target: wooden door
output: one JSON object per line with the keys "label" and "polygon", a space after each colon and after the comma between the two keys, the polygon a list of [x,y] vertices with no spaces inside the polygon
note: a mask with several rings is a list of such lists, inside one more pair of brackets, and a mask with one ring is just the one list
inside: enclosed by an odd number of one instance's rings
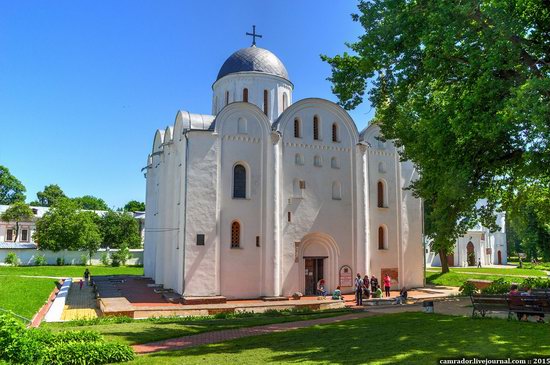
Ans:
{"label": "wooden door", "polygon": [[497,253],[498,265],[502,265],[502,254],[500,250],[498,250]]}
{"label": "wooden door", "polygon": [[305,258],[305,295],[316,295],[317,282],[323,278],[323,269],[324,263],[322,258]]}
{"label": "wooden door", "polygon": [[467,247],[467,257],[468,265],[471,266],[475,266],[476,264],[476,260],[474,246],[472,242],[468,242]]}
{"label": "wooden door", "polygon": [[454,253],[452,254],[447,255],[447,262],[449,267],[453,267],[454,265]]}

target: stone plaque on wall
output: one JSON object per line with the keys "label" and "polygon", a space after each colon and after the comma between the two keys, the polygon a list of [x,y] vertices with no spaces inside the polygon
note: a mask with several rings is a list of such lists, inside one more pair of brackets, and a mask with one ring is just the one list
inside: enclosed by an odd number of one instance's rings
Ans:
{"label": "stone plaque on wall", "polygon": [[339,286],[342,287],[352,287],[353,285],[353,277],[351,267],[347,265],[345,265],[340,268],[339,275]]}
{"label": "stone plaque on wall", "polygon": [[399,280],[398,272],[398,268],[382,268],[381,271],[381,276],[379,280],[380,285],[383,286],[383,279],[387,273],[390,276],[392,285],[393,286],[398,284]]}

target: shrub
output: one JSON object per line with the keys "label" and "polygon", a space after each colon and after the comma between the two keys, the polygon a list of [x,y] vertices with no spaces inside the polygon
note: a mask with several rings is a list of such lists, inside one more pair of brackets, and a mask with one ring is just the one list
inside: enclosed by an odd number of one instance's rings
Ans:
{"label": "shrub", "polygon": [[64,266],[65,264],[65,259],[61,257],[57,257],[56,262],[57,266]]}
{"label": "shrub", "polygon": [[80,263],[82,266],[86,266],[88,262],[88,255],[84,254],[83,253],[80,257]]}
{"label": "shrub", "polygon": [[227,319],[229,316],[230,315],[226,312],[219,312],[221,313],[216,313],[214,316],[215,319]]}
{"label": "shrub", "polygon": [[489,286],[480,291],[484,294],[505,294],[509,292],[510,290],[510,283],[508,282],[503,278],[499,278],[491,283]]}
{"label": "shrub", "polygon": [[13,266],[17,266],[19,262],[19,260],[17,256],[14,252],[10,252],[6,255],[5,259],[5,263]]}
{"label": "shrub", "polygon": [[548,279],[540,277],[530,277],[530,278],[523,279],[525,280],[520,284],[520,288],[527,288],[542,289],[546,289],[550,288],[550,279]]}
{"label": "shrub", "polygon": [[91,331],[69,331],[56,333],[42,329],[26,329],[23,324],[10,315],[0,315],[0,364],[4,362],[16,364],[102,364],[128,361],[134,358],[133,350],[128,345],[107,343],[99,333]]}
{"label": "shrub", "polygon": [[60,343],[54,347],[50,347],[48,353],[45,363],[58,365],[103,364],[129,361],[134,359],[134,353],[130,346],[122,344],[99,342],[69,342],[67,343]]}
{"label": "shrub", "polygon": [[470,281],[466,281],[459,289],[461,295],[468,296],[470,296],[475,294],[478,292],[478,288],[471,282]]}
{"label": "shrub", "polygon": [[103,265],[108,266],[110,265],[110,261],[109,256],[107,252],[103,252],[101,255],[101,256],[100,260]]}
{"label": "shrub", "polygon": [[112,261],[111,266],[116,266],[125,265],[127,260],[130,258],[130,253],[128,247],[124,246],[125,247],[122,247],[116,252],[112,254]]}
{"label": "shrub", "polygon": [[36,256],[35,261],[34,259],[34,264],[37,266],[43,266],[47,265],[47,261],[45,255],[41,254],[43,255],[40,255]]}

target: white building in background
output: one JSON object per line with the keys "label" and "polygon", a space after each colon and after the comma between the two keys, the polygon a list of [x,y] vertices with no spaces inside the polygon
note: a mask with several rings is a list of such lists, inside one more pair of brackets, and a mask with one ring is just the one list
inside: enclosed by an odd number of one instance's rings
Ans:
{"label": "white building in background", "polygon": [[[482,266],[499,265],[507,265],[507,249],[506,234],[505,213],[500,212],[496,214],[496,222],[500,229],[498,232],[492,232],[487,228],[478,223],[475,227],[471,229],[463,236],[458,239],[454,246],[454,252],[447,257],[449,266],[460,267],[477,266],[480,261]],[[426,260],[428,266],[434,266],[441,267],[441,262],[438,252],[432,252],[427,248]]]}
{"label": "white building in background", "polygon": [[333,102],[318,98],[309,98],[293,102],[294,87],[282,62],[270,51],[253,46],[236,51],[223,64],[212,87],[212,115],[193,114],[186,111],[177,112],[174,124],[156,132],[146,168],[146,224],[144,250],[145,275],[187,297],[204,296],[223,296],[229,298],[244,298],[288,296],[294,292],[313,293],[317,280],[324,278],[330,291],[340,285],[344,291],[352,291],[352,279],[357,273],[381,276],[387,271],[394,280],[394,287],[423,285],[422,211],[420,202],[404,189],[417,175],[412,163],[401,162],[394,144],[379,140],[379,125],[373,124],[360,133],[348,113]]}

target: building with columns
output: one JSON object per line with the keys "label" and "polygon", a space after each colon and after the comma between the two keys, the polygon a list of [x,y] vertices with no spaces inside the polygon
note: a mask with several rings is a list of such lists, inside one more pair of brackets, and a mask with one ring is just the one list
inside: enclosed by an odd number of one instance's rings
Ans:
{"label": "building with columns", "polygon": [[395,145],[380,138],[380,128],[375,122],[359,133],[350,115],[337,104],[319,97],[293,101],[294,86],[283,63],[271,51],[254,46],[235,51],[222,65],[213,86],[212,115],[201,115],[179,110],[172,125],[156,131],[146,167],[146,212],[144,252],[145,275],[187,297],[222,296],[229,298],[286,297],[296,292],[313,295],[318,280],[325,279],[329,292],[341,285],[343,292],[353,291],[353,278],[357,273],[380,276],[388,272],[392,278],[394,288],[423,286],[422,203],[405,189],[417,175],[412,163],[400,161]]}

